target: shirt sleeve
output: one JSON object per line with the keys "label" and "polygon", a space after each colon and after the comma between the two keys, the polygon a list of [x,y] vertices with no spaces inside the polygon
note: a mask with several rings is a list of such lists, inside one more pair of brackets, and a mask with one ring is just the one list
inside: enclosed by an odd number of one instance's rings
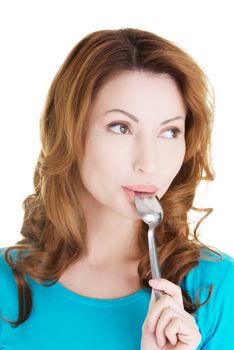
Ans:
{"label": "shirt sleeve", "polygon": [[206,350],[225,349],[234,349],[234,324],[233,320],[234,310],[234,259],[232,262],[227,268],[227,272],[226,270],[224,276],[220,282],[219,288],[217,288],[212,304],[206,319],[207,329],[206,338],[200,349]]}

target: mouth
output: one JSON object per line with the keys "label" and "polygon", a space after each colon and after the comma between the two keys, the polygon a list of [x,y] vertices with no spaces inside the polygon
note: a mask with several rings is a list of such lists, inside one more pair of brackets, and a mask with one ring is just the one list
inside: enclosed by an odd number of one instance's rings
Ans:
{"label": "mouth", "polygon": [[143,192],[133,191],[135,195],[142,197],[149,197],[154,195],[154,192],[151,193],[147,192]]}
{"label": "mouth", "polygon": [[148,193],[152,195],[153,194],[157,192],[158,190],[159,189],[155,186],[153,185],[149,185],[139,184],[141,185],[136,185],[122,186],[125,188],[129,190],[131,190],[138,193]]}
{"label": "mouth", "polygon": [[135,191],[125,187],[123,187],[124,190],[128,198],[131,202],[135,202],[134,201],[135,196],[140,196],[138,197],[142,198],[153,196],[156,196],[156,191],[152,192],[139,191]]}

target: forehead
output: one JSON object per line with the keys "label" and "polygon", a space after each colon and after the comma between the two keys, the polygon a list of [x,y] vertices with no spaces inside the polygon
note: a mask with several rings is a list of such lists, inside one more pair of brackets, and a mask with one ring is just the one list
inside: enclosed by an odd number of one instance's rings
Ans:
{"label": "forehead", "polygon": [[159,114],[167,113],[171,114],[178,113],[186,113],[186,107],[184,103],[183,98],[176,82],[171,76],[165,73],[157,74],[149,72],[136,71],[132,72],[123,72],[108,79],[100,89],[92,103],[90,114],[95,110],[95,115],[103,114],[108,110],[117,108],[127,110],[138,115],[152,114],[153,111]]}
{"label": "forehead", "polygon": [[[156,93],[160,88],[164,88],[170,85],[174,87],[174,89],[178,90],[177,84],[175,80],[169,74],[163,73],[158,73],[158,74],[150,72],[136,71],[128,71],[126,72],[122,72],[108,78],[102,86],[99,91],[97,95],[98,96],[102,95],[114,90],[118,90],[118,92],[122,90],[126,90],[130,87],[135,91],[139,90],[144,94],[144,87],[147,86],[148,90],[147,92],[149,93],[151,89]],[[127,92],[130,94],[130,91]]]}

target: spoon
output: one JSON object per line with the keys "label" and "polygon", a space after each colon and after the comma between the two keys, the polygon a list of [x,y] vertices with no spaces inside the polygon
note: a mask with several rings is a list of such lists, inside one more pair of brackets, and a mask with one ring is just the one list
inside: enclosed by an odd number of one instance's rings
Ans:
{"label": "spoon", "polygon": [[[154,232],[156,228],[161,222],[163,218],[163,210],[160,204],[159,200],[157,196],[141,197],[135,195],[134,198],[135,204],[139,215],[145,223],[149,226],[148,233],[148,242],[150,261],[151,270],[152,278],[155,279],[161,278],[161,275],[157,257],[156,242]],[[160,297],[161,293],[155,290],[154,291],[156,302]]]}

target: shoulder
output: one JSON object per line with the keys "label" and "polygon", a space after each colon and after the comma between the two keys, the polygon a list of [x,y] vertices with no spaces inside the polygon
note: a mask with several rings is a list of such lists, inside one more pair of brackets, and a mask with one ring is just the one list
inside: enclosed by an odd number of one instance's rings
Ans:
{"label": "shoulder", "polygon": [[217,251],[219,254],[212,252],[206,248],[202,248],[201,251],[197,266],[191,270],[185,278],[182,284],[187,290],[193,292],[202,287],[207,287],[212,284],[216,290],[218,289],[225,290],[225,288],[229,288],[232,280],[233,283],[234,277],[234,258],[231,256],[221,251]]}
{"label": "shoulder", "polygon": [[[218,251],[220,256],[206,249],[202,249],[198,265],[189,272],[182,282],[182,286],[189,294],[193,302],[199,301],[199,303],[203,303],[196,313],[195,317],[201,333],[202,335],[202,349],[225,348],[230,348],[229,346],[234,342],[232,335],[233,328],[232,323],[234,308],[234,258],[224,252]],[[210,288],[212,285],[212,292],[210,296]]]}
{"label": "shoulder", "polygon": [[217,250],[217,253],[211,252],[210,250],[203,248],[201,251],[198,268],[200,268],[200,270],[208,269],[209,273],[211,273],[213,278],[215,274],[215,273],[219,272],[221,273],[221,277],[228,271],[233,272],[234,266],[234,258],[224,252]]}

